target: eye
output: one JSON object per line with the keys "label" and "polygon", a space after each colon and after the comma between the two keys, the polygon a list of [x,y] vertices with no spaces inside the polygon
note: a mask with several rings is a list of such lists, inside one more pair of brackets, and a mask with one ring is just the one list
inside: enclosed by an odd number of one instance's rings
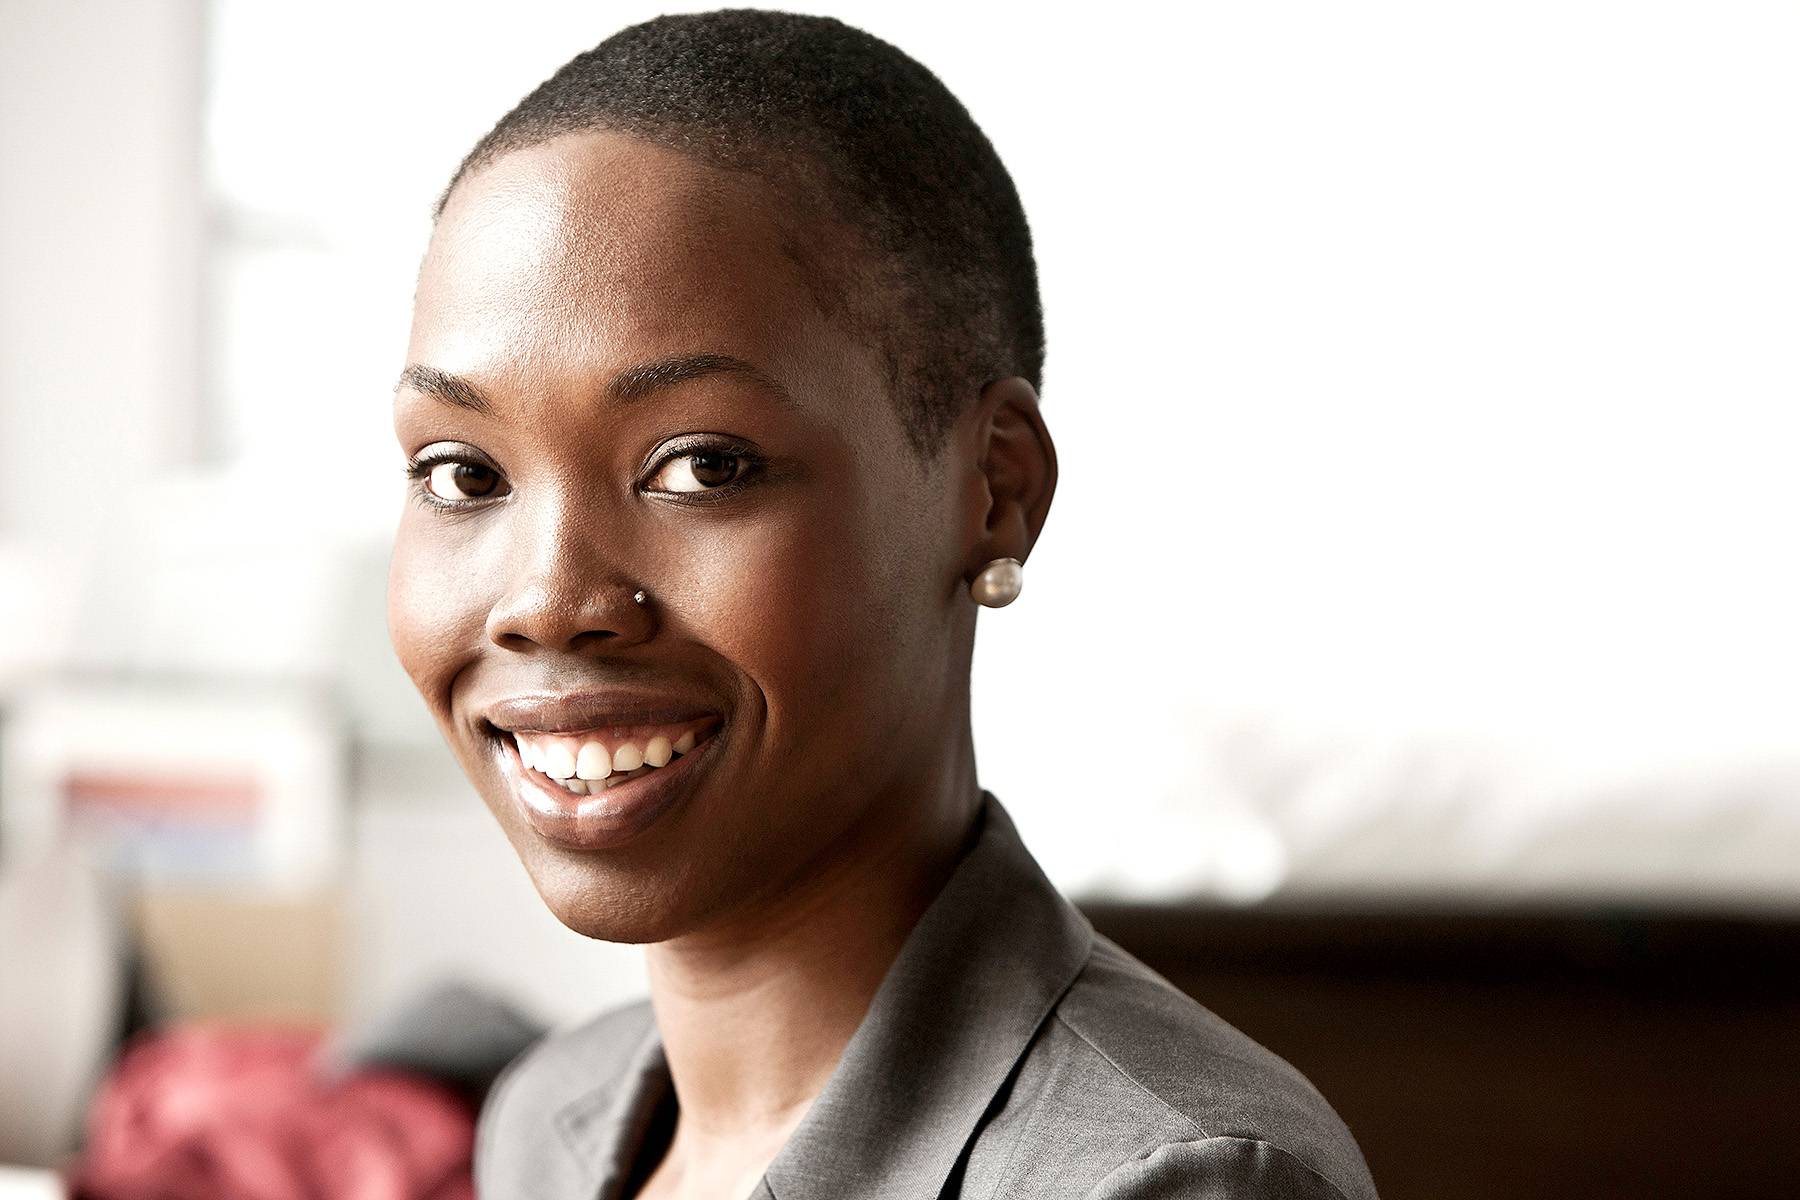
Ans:
{"label": "eye", "polygon": [[665,460],[648,484],[649,490],[676,493],[692,493],[720,490],[738,482],[747,476],[754,464],[747,454],[723,448],[698,448],[679,453]]}
{"label": "eye", "polygon": [[439,499],[452,500],[473,499],[487,496],[498,484],[498,475],[492,469],[480,464],[460,461],[442,461],[432,466],[427,478],[427,486]]}
{"label": "eye", "polygon": [[446,453],[423,455],[407,464],[406,474],[411,478],[420,481],[421,495],[426,502],[445,507],[456,507],[494,495],[502,484],[499,471],[477,459]]}

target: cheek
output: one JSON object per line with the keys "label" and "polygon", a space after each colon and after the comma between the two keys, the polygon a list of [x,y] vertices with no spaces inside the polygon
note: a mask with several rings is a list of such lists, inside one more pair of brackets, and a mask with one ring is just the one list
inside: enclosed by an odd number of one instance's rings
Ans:
{"label": "cheek", "polygon": [[476,589],[470,585],[478,575],[466,553],[441,545],[418,529],[410,512],[400,523],[390,563],[387,593],[387,621],[390,640],[399,662],[439,721],[448,721],[450,681],[467,658],[471,635],[482,630],[482,612],[475,603]]}
{"label": "cheek", "polygon": [[[911,703],[918,656],[934,652],[920,644],[916,598],[895,585],[895,559],[906,556],[872,515],[879,506],[860,501],[815,505],[748,528],[720,532],[694,560],[710,563],[696,600],[697,621],[713,649],[731,663],[757,695],[766,725],[758,739],[776,771],[791,778],[798,764],[844,763],[858,756],[860,744],[879,740]],[[921,562],[908,584],[931,570]]]}
{"label": "cheek", "polygon": [[840,640],[834,628],[837,607],[830,599],[833,575],[842,575],[829,564],[840,555],[844,531],[787,514],[778,519],[712,530],[688,561],[707,565],[689,578],[697,623],[711,647],[741,673],[773,711],[789,701],[790,682],[816,668],[828,648]]}

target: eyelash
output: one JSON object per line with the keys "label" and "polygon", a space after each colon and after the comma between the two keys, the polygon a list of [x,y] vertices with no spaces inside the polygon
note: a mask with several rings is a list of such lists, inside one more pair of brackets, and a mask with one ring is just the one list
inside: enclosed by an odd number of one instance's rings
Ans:
{"label": "eyelash", "polygon": [[[743,460],[746,466],[737,477],[721,487],[688,493],[653,492],[681,503],[711,504],[737,494],[762,474],[768,463],[743,442],[716,439],[678,444],[653,461],[644,473],[645,477],[653,478],[672,461],[704,452],[709,452]],[[404,471],[412,498],[430,510],[458,512],[478,507],[484,501],[448,501],[435,496],[426,485],[429,474],[436,466],[447,462],[480,465],[499,474],[498,470],[478,457],[450,452],[408,456]]]}

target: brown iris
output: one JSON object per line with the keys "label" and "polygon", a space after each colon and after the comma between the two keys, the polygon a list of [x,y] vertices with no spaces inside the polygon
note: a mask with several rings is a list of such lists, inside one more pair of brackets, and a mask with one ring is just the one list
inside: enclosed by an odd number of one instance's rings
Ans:
{"label": "brown iris", "polygon": [[474,497],[483,496],[491,492],[498,482],[498,474],[490,468],[476,463],[453,463],[451,467],[449,482],[465,496]]}
{"label": "brown iris", "polygon": [[695,481],[709,487],[717,487],[730,483],[738,473],[739,456],[715,451],[701,451],[688,456]]}

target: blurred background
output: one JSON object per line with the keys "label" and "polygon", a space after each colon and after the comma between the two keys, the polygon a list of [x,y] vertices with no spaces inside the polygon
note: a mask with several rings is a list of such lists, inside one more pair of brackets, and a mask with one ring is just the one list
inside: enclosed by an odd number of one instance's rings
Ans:
{"label": "blurred background", "polygon": [[[1362,1141],[1383,1196],[1791,1195],[1800,1021],[1800,470],[1800,12],[1783,3],[1373,4],[809,5],[891,40],[935,71],[973,112],[1015,177],[1034,230],[1048,330],[1044,409],[1062,456],[1059,495],[1019,604],[982,617],[974,688],[979,768],[1051,875],[1112,935],[1313,1077]],[[122,1049],[172,1031],[307,1031],[306,1054],[451,1079],[467,1102],[522,1038],[642,993],[638,952],[577,938],[547,913],[390,653],[383,616],[387,552],[404,493],[389,411],[432,202],[472,142],[554,68],[619,28],[683,4],[0,0],[0,437],[12,483],[0,491],[0,1163],[65,1168],[103,1142]],[[206,1082],[199,1049],[138,1068],[142,1097]],[[1090,770],[1042,750],[1074,727],[1095,746]],[[0,1195],[55,1194],[48,1176],[0,1168]]]}

